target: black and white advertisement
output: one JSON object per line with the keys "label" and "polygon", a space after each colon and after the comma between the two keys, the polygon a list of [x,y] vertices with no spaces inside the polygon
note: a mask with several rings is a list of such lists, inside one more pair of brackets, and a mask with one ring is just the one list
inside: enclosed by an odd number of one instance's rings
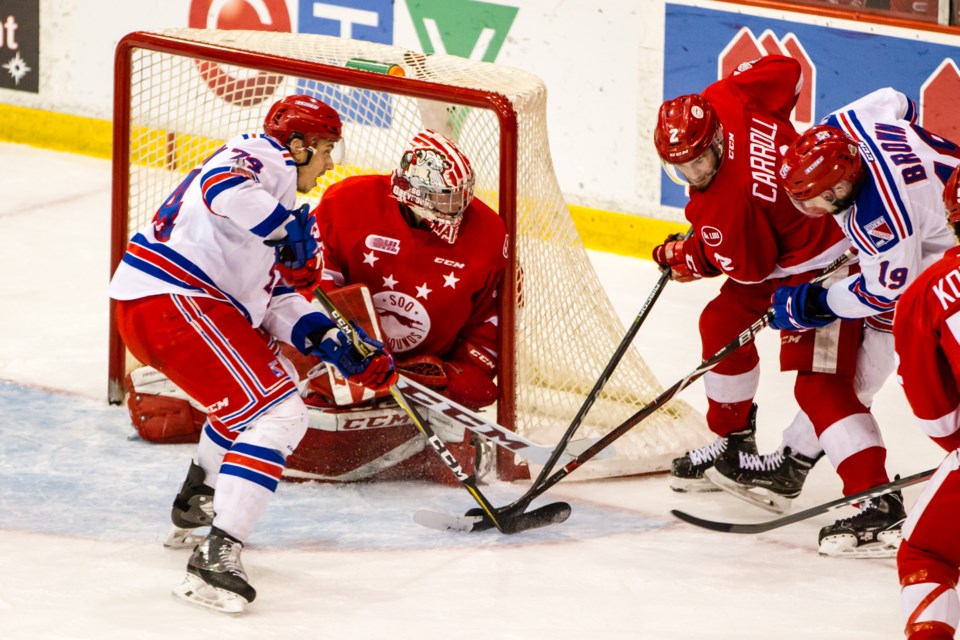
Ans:
{"label": "black and white advertisement", "polygon": [[0,0],[0,89],[10,89],[38,93],[39,79],[39,0]]}

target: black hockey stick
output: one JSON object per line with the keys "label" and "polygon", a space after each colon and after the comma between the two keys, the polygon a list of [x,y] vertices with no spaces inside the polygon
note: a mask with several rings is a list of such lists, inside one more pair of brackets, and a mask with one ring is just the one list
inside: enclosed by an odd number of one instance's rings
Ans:
{"label": "black hockey stick", "polygon": [[937,469],[932,469],[904,478],[898,478],[893,481],[874,487],[865,491],[847,496],[769,521],[754,523],[734,523],[713,521],[697,517],[678,510],[671,510],[671,514],[683,521],[701,528],[728,533],[753,534],[762,533],[811,518],[861,501],[877,497],[925,481],[931,477]]}
{"label": "black hockey stick", "polygon": [[[768,310],[747,329],[696,368],[603,437],[563,466],[538,486],[531,488],[524,497],[531,501],[556,484],[636,425],[658,410],[683,390],[741,347],[749,343],[773,318],[773,310]],[[469,513],[461,517],[437,514],[423,515],[417,522],[438,528],[470,532],[485,530],[497,525],[482,514]],[[852,258],[852,253],[846,252],[822,271],[812,282],[821,282]],[[521,516],[523,511],[510,510],[520,506],[518,501],[499,510],[498,515],[501,521]]]}
{"label": "black hockey stick", "polygon": [[[393,385],[390,389],[391,394],[399,405],[407,414],[416,427],[424,436],[432,449],[479,505],[486,519],[502,533],[513,533],[542,526],[556,522],[561,522],[569,516],[570,505],[560,502],[551,504],[513,518],[507,523],[502,523],[497,510],[482,493],[477,486],[475,477],[465,473],[457,460],[429,425],[407,399],[397,386]],[[339,329],[350,341],[360,356],[365,359],[373,354],[372,350],[361,340],[351,324],[337,308],[324,291],[318,287],[314,290],[314,294],[334,321]]]}
{"label": "black hockey stick", "polygon": [[[557,443],[548,459],[526,493],[509,505],[501,508],[502,513],[513,514],[523,512],[535,497],[534,492],[548,477],[565,451],[571,439],[579,428],[604,387],[621,361],[655,303],[670,279],[671,270],[667,267],[663,272],[609,361],[566,430]],[[683,235],[683,239],[688,239],[693,233],[692,227]],[[477,510],[473,510],[466,515],[481,515]]]}
{"label": "black hockey stick", "polygon": [[[532,484],[531,491],[539,485],[547,478],[566,448],[571,439],[580,426],[602,390],[627,351],[652,308],[670,279],[671,270],[667,267],[663,272],[603,371],[554,449],[553,453]],[[530,502],[524,495],[507,508],[525,508]],[[683,236],[684,240],[689,239],[693,232],[692,226]]]}

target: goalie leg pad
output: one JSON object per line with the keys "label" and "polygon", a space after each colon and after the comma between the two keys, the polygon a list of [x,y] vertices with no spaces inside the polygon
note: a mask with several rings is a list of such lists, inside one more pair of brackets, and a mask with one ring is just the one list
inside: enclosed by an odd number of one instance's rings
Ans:
{"label": "goalie leg pad", "polygon": [[192,406],[189,401],[168,396],[143,394],[133,391],[128,395],[127,404],[133,426],[137,431],[141,439],[149,442],[174,444],[198,442],[206,418],[206,414]]}

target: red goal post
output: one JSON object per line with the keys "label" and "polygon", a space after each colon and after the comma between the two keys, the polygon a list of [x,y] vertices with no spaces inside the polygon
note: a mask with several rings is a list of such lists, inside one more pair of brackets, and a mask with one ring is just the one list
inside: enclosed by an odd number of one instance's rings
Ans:
{"label": "red goal post", "polygon": [[[343,117],[346,160],[326,176],[304,201],[316,201],[329,185],[350,175],[391,172],[412,135],[423,127],[437,128],[457,140],[477,171],[476,196],[501,214],[511,239],[509,271],[500,298],[497,421],[543,444],[555,442],[579,408],[625,332],[594,271],[565,204],[552,168],[546,129],[546,88],[540,79],[526,71],[444,55],[424,55],[400,47],[309,34],[186,29],[149,33],[139,32],[123,37],[116,50],[115,73],[111,274],[117,266],[131,234],[152,218],[156,209],[189,171],[233,134],[259,132],[266,109],[278,98],[295,92],[310,93],[332,105]],[[615,458],[591,463],[579,477],[648,472],[665,469],[671,457],[706,440],[702,417],[678,400],[617,441]],[[662,389],[635,349],[629,350],[581,428],[581,435],[602,435],[659,393]],[[110,306],[109,401],[123,401],[125,372],[138,364],[129,357],[115,329],[114,306]],[[500,476],[509,480],[525,473],[511,456],[499,457]],[[404,75],[371,72],[369,63]]]}

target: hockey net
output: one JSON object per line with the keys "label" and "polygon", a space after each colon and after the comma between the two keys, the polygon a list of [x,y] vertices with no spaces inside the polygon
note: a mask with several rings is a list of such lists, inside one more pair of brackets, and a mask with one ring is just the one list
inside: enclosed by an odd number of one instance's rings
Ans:
{"label": "hockey net", "polygon": [[[522,70],[445,55],[424,55],[399,47],[316,35],[252,31],[173,29],[160,32],[130,34],[118,44],[115,82],[112,270],[117,266],[131,233],[146,223],[188,172],[234,134],[259,132],[265,112],[274,100],[292,93],[311,93],[336,108],[344,122],[345,160],[304,201],[317,200],[328,186],[350,175],[392,172],[412,135],[425,126],[437,129],[456,139],[470,159],[477,174],[476,196],[502,215],[513,242],[510,272],[516,285],[502,291],[498,422],[544,445],[557,441],[581,406],[626,332],[594,271],[563,198],[553,170],[546,128],[546,87],[540,79]],[[676,399],[615,442],[616,457],[584,465],[579,478],[647,473],[668,468],[671,458],[708,440],[702,416]],[[629,417],[663,390],[635,348],[629,349],[575,437],[600,436]],[[115,329],[111,307],[109,401],[122,402],[124,373],[137,365],[126,352]],[[509,480],[527,475],[521,461],[501,451],[498,477]]]}

